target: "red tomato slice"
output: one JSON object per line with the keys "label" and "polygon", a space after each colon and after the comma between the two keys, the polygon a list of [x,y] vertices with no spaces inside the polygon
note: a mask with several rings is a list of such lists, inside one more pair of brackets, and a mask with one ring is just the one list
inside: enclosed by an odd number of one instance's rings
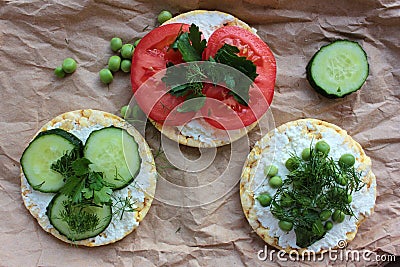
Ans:
{"label": "red tomato slice", "polygon": [[204,53],[204,59],[209,59],[210,56],[214,56],[219,49],[226,43],[238,47],[240,51],[238,56],[244,56],[255,64],[258,75],[249,90],[249,105],[247,106],[238,103],[230,93],[229,95],[229,89],[219,86],[205,85],[203,91],[207,98],[212,98],[219,101],[212,101],[206,100],[206,104],[202,110],[202,114],[209,123],[217,128],[230,130],[242,128],[251,124],[260,118],[268,109],[273,97],[276,75],[276,61],[268,45],[257,36],[246,30],[240,27],[234,26],[226,26],[216,30],[210,37],[208,41],[208,45]]}
{"label": "red tomato slice", "polygon": [[190,25],[179,23],[175,23],[160,26],[154,29],[141,39],[133,54],[131,72],[131,82],[135,100],[148,117],[160,123],[167,125],[181,125],[188,121],[194,116],[195,112],[189,112],[181,113],[176,111],[177,107],[184,102],[185,97],[176,97],[168,93],[168,91],[164,83],[159,80],[164,76],[167,62],[175,64],[183,63],[182,57],[179,51],[175,51],[169,47],[175,40],[181,30],[187,32]]}

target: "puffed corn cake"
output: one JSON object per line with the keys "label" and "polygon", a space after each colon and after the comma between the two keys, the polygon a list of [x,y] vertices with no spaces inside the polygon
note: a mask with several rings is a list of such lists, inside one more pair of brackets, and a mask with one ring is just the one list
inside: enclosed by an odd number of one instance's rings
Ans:
{"label": "puffed corn cake", "polygon": [[110,126],[113,126],[125,129],[132,136],[138,144],[139,154],[142,160],[140,170],[134,181],[130,184],[122,189],[113,191],[113,196],[124,198],[128,196],[134,198],[136,211],[132,212],[125,212],[121,220],[119,216],[113,216],[111,222],[105,230],[95,237],[77,241],[71,241],[61,234],[52,226],[46,213],[46,209],[55,193],[43,193],[32,189],[27,181],[21,167],[21,188],[22,196],[25,206],[36,219],[41,227],[48,232],[62,241],[76,245],[93,246],[99,246],[109,244],[118,241],[136,229],[147,213],[152,203],[156,187],[156,179],[157,173],[152,153],[145,140],[140,133],[124,120],[117,116],[106,112],[95,110],[88,109],[72,111],[62,114],[54,118],[43,126],[35,136],[40,132],[56,128],[60,128],[73,134],[80,138],[84,144],[91,131]]}

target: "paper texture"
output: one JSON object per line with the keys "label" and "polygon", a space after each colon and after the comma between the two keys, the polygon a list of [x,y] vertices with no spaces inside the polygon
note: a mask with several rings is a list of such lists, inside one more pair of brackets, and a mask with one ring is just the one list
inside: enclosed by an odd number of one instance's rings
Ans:
{"label": "paper texture", "polygon": [[[328,256],[317,262],[284,260],[276,258],[259,261],[257,254],[266,245],[251,229],[241,209],[238,181],[245,158],[236,158],[228,173],[233,185],[227,194],[209,204],[196,207],[182,207],[156,198],[148,214],[137,230],[121,241],[111,245],[95,248],[76,247],[65,244],[43,231],[24,206],[20,193],[20,169],[19,160],[30,139],[45,122],[62,113],[73,110],[91,108],[118,114],[120,107],[127,104],[132,95],[129,75],[122,73],[115,74],[113,83],[106,87],[99,81],[98,74],[113,53],[109,47],[109,40],[116,35],[127,42],[143,36],[156,25],[156,15],[165,8],[176,14],[195,9],[219,10],[233,14],[257,29],[260,37],[268,43],[277,60],[277,80],[271,109],[276,125],[301,118],[311,117],[324,120],[342,127],[361,144],[372,161],[378,187],[375,213],[362,224],[356,237],[347,249],[367,249],[373,251],[372,260],[375,254],[400,254],[400,84],[399,80],[400,72],[400,1],[360,1],[276,1],[251,0],[243,1],[133,1],[12,1],[0,2],[0,83],[1,91],[0,174],[0,266],[9,266],[251,266],[345,265],[345,261],[331,261]],[[368,54],[370,73],[366,83],[360,91],[344,98],[334,100],[325,98],[314,91],[305,79],[305,66],[313,54],[323,45],[335,39],[350,39],[358,41]],[[183,187],[198,187],[214,180],[225,171],[230,160],[230,146],[218,148],[214,162],[200,172],[189,172],[173,169],[159,149],[160,135],[152,126],[147,126],[146,137],[156,157],[158,171],[166,180]],[[77,72],[63,79],[56,78],[52,71],[67,57],[73,57],[78,63]],[[170,193],[182,204],[189,204],[200,197],[208,198],[212,192],[198,191],[195,196],[178,190]],[[195,160],[200,154],[197,149],[183,147],[182,152]],[[240,147],[244,153],[261,137],[256,131],[250,135],[250,146]],[[378,264],[361,259],[346,264],[363,266]],[[225,184],[222,179],[215,183],[216,188]]]}

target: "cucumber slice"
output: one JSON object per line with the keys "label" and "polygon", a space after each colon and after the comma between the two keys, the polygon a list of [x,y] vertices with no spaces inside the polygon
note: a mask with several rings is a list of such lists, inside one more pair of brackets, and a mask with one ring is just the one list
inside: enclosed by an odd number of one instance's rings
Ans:
{"label": "cucumber slice", "polygon": [[313,88],[318,92],[330,98],[340,98],[359,90],[367,79],[369,72],[369,66],[366,53],[357,42],[346,40],[337,40],[321,48],[312,58],[306,67],[307,73],[307,78]]}
{"label": "cucumber slice", "polygon": [[84,156],[93,163],[90,166],[93,171],[102,172],[104,180],[112,189],[119,189],[124,187],[131,183],[140,170],[141,160],[138,149],[138,145],[133,136],[132,136],[123,129],[111,126],[112,127],[103,128],[92,132],[86,142],[84,149]]}
{"label": "cucumber slice", "polygon": [[34,189],[43,192],[58,192],[65,183],[64,177],[59,173],[51,169],[51,165],[64,155],[64,154],[73,150],[73,149],[77,149],[80,155],[82,153],[83,145],[80,139],[72,134],[60,129],[54,129],[46,131],[40,132],[25,150],[20,160],[23,172],[28,182],[32,187]]}
{"label": "cucumber slice", "polygon": [[102,207],[85,204],[79,204],[75,205],[71,204],[71,200],[66,195],[58,193],[52,199],[47,208],[47,215],[51,223],[59,232],[70,240],[77,241],[96,236],[105,230],[110,223],[112,218],[112,210],[110,205],[103,205]]}

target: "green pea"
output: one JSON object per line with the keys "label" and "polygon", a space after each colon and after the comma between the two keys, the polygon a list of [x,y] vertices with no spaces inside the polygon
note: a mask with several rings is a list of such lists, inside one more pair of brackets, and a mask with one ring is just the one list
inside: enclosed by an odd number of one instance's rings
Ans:
{"label": "green pea", "polygon": [[264,170],[264,174],[269,177],[273,177],[273,176],[277,175],[278,171],[278,168],[276,166],[272,165],[267,165],[269,166],[266,166]]}
{"label": "green pea", "polygon": [[347,184],[348,180],[346,175],[344,174],[340,174],[336,180],[337,183],[343,186],[345,186]]}
{"label": "green pea", "polygon": [[299,166],[299,162],[297,158],[293,157],[289,158],[285,163],[285,167],[290,171],[296,170]]}
{"label": "green pea", "polygon": [[121,49],[120,52],[122,57],[128,59],[132,59],[132,55],[134,50],[134,46],[131,44],[124,44]]}
{"label": "green pea", "polygon": [[172,16],[171,12],[165,10],[160,12],[157,18],[159,23],[162,24],[172,18]]}
{"label": "green pea", "polygon": [[121,66],[121,70],[126,73],[129,73],[131,69],[131,61],[128,59],[124,59],[123,61],[122,59]]}
{"label": "green pea", "polygon": [[120,114],[121,112],[122,117],[125,117],[129,107],[128,105],[121,107]]}
{"label": "green pea", "polygon": [[282,229],[283,231],[287,231],[287,232],[292,230],[293,228],[293,223],[291,222],[280,220],[278,223],[278,224],[281,230]]}
{"label": "green pea", "polygon": [[112,38],[110,42],[110,46],[112,50],[112,51],[117,52],[120,48],[121,50],[122,45],[122,41],[121,38],[115,37],[113,38]]}
{"label": "green pea", "polygon": [[309,160],[311,155],[311,151],[310,148],[305,148],[302,152],[302,153],[301,155],[303,160],[307,161]]}
{"label": "green pea", "polygon": [[283,182],[281,177],[279,176],[274,176],[269,179],[269,185],[274,188],[278,188],[281,187]]}
{"label": "green pea", "polygon": [[352,201],[352,195],[348,194],[350,195],[347,195],[347,202],[349,205]]}
{"label": "green pea", "polygon": [[322,221],[326,221],[331,217],[332,213],[330,210],[323,210],[319,215],[319,216]]}
{"label": "green pea", "polygon": [[280,205],[284,207],[290,207],[294,204],[294,200],[293,199],[289,194],[285,193],[283,193],[280,199]]}
{"label": "green pea", "polygon": [[355,163],[355,157],[351,154],[344,154],[340,157],[339,162],[339,164],[340,166],[349,168],[353,166]]}
{"label": "green pea", "polygon": [[328,155],[330,150],[330,148],[329,144],[324,141],[318,141],[315,146],[315,149],[325,155]]}
{"label": "green pea", "polygon": [[60,66],[56,68],[55,67],[54,73],[57,77],[61,78],[65,77],[66,74],[61,66]]}
{"label": "green pea", "polygon": [[108,69],[102,69],[99,73],[100,80],[104,83],[107,84],[111,83],[113,81],[113,77],[112,72]]}
{"label": "green pea", "polygon": [[344,221],[345,217],[345,215],[343,211],[339,210],[335,210],[332,216],[332,220],[335,222],[340,223]]}
{"label": "green pea", "polygon": [[65,73],[72,73],[76,70],[77,66],[77,64],[75,60],[71,58],[65,58],[62,64],[62,68]]}
{"label": "green pea", "polygon": [[135,49],[141,40],[141,37],[140,39],[138,39],[134,42],[133,47],[134,45]]}
{"label": "green pea", "polygon": [[112,71],[113,72],[115,72],[119,70],[120,68],[121,62],[121,58],[118,56],[111,56],[108,61],[108,69]]}
{"label": "green pea", "polygon": [[331,230],[333,228],[333,224],[332,221],[328,221],[324,224],[326,225],[324,226],[327,231]]}
{"label": "green pea", "polygon": [[272,200],[272,197],[267,193],[264,193],[260,194],[257,198],[257,199],[259,202],[261,206],[266,207],[270,205]]}

